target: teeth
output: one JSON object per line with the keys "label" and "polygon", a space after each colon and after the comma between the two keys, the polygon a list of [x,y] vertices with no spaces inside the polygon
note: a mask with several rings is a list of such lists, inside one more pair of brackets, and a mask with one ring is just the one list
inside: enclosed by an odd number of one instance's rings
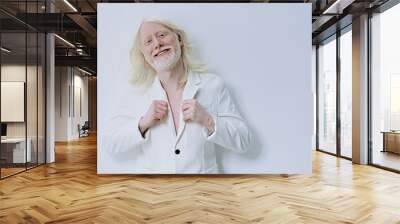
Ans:
{"label": "teeth", "polygon": [[168,49],[166,49],[162,51],[155,55],[156,57],[170,50]]}

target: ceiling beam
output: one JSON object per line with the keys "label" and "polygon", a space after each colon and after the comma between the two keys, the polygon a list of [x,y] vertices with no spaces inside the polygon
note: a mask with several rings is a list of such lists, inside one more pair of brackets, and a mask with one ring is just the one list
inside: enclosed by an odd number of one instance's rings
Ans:
{"label": "ceiling beam", "polygon": [[88,20],[81,15],[79,14],[75,14],[76,13],[66,15],[78,25],[82,28],[82,30],[91,38],[86,38],[86,41],[88,41],[91,47],[92,46],[96,46],[97,42],[96,43],[97,37],[97,31],[88,21]]}
{"label": "ceiling beam", "polygon": [[87,56],[55,56],[55,65],[58,66],[76,66],[87,67],[94,71],[96,71],[97,65],[97,61],[95,57]]}
{"label": "ceiling beam", "polygon": [[326,8],[323,12],[323,14],[342,14],[345,8],[346,8],[354,2],[356,0],[336,0]]}

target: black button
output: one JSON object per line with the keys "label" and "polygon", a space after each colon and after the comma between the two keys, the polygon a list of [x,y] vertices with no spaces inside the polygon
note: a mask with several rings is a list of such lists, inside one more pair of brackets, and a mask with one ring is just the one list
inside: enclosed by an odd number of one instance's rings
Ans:
{"label": "black button", "polygon": [[176,149],[175,152],[175,154],[180,154],[180,150],[178,149]]}

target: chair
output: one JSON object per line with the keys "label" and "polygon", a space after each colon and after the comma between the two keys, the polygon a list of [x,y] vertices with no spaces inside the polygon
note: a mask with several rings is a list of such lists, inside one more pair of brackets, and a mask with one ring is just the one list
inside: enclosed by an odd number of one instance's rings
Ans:
{"label": "chair", "polygon": [[89,121],[85,121],[85,122],[81,127],[78,123],[79,138],[82,137],[87,137],[89,135],[89,131],[90,127]]}

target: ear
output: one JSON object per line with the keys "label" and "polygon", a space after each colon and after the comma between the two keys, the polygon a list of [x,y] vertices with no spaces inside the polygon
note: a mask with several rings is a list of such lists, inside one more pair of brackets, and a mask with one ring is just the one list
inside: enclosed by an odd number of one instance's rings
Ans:
{"label": "ear", "polygon": [[181,37],[178,33],[177,36],[179,42],[181,46],[183,46],[183,42]]}

